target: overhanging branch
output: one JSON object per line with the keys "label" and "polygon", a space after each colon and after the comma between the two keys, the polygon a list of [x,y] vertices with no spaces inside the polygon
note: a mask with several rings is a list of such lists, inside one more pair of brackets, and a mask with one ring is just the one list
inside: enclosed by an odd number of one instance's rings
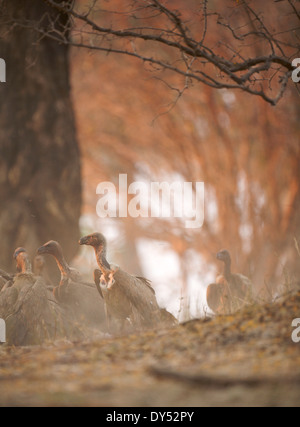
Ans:
{"label": "overhanging branch", "polygon": [[[189,21],[184,19],[181,12],[171,8],[170,3],[160,0],[140,0],[133,2],[136,6],[131,16],[129,10],[122,14],[139,20],[139,27],[122,25],[113,19],[114,15],[110,10],[104,11],[109,19],[95,19],[93,13],[96,9],[96,1],[85,14],[68,2],[60,2],[56,0],[43,0],[47,5],[72,18],[74,23],[72,39],[67,38],[63,28],[59,31],[48,16],[47,22],[21,22],[14,20],[14,24],[31,28],[39,32],[42,37],[47,37],[64,44],[70,44],[76,47],[102,52],[126,55],[154,65],[160,70],[166,70],[183,77],[218,89],[238,89],[253,95],[259,96],[272,105],[276,105],[284,94],[293,68],[291,64],[291,42],[287,43],[287,39],[278,40],[278,31],[271,31],[260,14],[245,0],[241,2],[247,17],[243,25],[235,26],[219,12],[208,11],[208,1],[204,2],[198,17],[200,35],[198,39],[189,26]],[[209,42],[208,23],[216,14],[218,18],[214,26],[221,26],[230,38],[227,42],[231,56],[219,48],[221,44]],[[240,54],[240,50],[251,51],[244,41],[251,36],[254,44],[265,39],[269,46],[264,48],[265,53],[257,55],[254,48],[250,58]],[[292,1],[287,2],[292,8],[294,19],[291,31],[299,17],[299,13]],[[151,26],[149,19],[144,13],[150,9],[157,11],[156,15],[151,14]],[[299,43],[295,42],[293,52],[299,52]],[[273,83],[274,73],[279,73],[279,80]],[[128,49],[128,41],[134,42],[134,49]],[[145,52],[152,49],[154,55],[146,55]],[[279,7],[274,2],[271,7]],[[250,31],[244,32],[248,25]],[[174,58],[173,62],[168,58]]]}

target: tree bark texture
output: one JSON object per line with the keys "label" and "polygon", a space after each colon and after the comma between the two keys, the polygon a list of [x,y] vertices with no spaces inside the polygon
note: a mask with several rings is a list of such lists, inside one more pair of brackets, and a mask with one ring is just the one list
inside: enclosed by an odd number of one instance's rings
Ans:
{"label": "tree bark texture", "polygon": [[50,239],[58,240],[62,245],[67,258],[71,259],[76,253],[79,234],[79,221],[81,205],[81,188],[80,155],[77,141],[74,117],[70,92],[69,69],[69,48],[54,41],[39,37],[35,31],[8,23],[8,17],[21,21],[31,20],[42,21],[45,26],[49,26],[49,18],[61,27],[69,25],[68,18],[49,6],[41,0],[8,0],[2,2],[0,18],[0,55],[6,62],[6,83],[0,83],[0,247],[0,263],[3,269],[11,269],[13,265],[12,255],[15,248],[24,245],[32,255],[39,245]]}

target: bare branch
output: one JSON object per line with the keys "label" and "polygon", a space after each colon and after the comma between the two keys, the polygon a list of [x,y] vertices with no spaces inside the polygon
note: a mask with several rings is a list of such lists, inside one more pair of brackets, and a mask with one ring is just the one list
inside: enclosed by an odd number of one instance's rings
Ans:
{"label": "bare branch", "polygon": [[[68,37],[68,29],[63,28],[54,21],[50,14],[45,15],[40,22],[21,22],[12,18],[11,23],[36,30],[43,37],[48,37],[58,42],[96,51],[130,56],[155,66],[157,73],[165,70],[185,78],[184,88],[188,87],[192,80],[217,89],[238,89],[260,97],[272,105],[276,105],[284,94],[292,71],[291,56],[299,53],[299,43],[290,41],[289,35],[295,28],[295,20],[299,20],[299,13],[292,1],[288,1],[295,19],[291,21],[290,30],[274,31],[269,29],[264,16],[245,0],[240,5],[232,9],[238,22],[233,26],[229,15],[226,19],[224,8],[219,11],[209,10],[209,2],[204,0],[199,13],[201,17],[194,15],[199,27],[197,35],[193,35],[191,18],[185,19],[185,10],[176,10],[162,0],[137,0],[123,11],[113,11],[100,9],[109,19],[95,19],[96,0],[93,0],[83,14],[75,5],[57,0],[42,0],[48,5],[73,20],[73,38]],[[224,40],[213,43],[211,33],[213,24],[225,29]],[[252,39],[252,45],[258,42],[268,41],[263,50],[257,55],[255,49],[245,42]],[[136,26],[123,24],[128,18],[140,24]],[[282,76],[278,81],[274,81],[274,70]],[[124,17],[122,24],[114,19],[114,15]],[[151,50],[153,55],[145,54]],[[273,3],[271,7],[279,7]],[[278,92],[274,96],[274,89]]]}

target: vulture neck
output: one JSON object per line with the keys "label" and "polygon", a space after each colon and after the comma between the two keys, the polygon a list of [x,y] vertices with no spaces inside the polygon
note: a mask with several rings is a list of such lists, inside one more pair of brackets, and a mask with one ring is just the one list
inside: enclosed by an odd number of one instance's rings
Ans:
{"label": "vulture neck", "polygon": [[40,266],[40,265],[38,266],[34,265],[34,273],[38,276],[42,277],[44,273],[44,266]]}
{"label": "vulture neck", "polygon": [[25,272],[28,273],[32,273],[32,268],[30,260],[27,257],[25,260]]}
{"label": "vulture neck", "polygon": [[106,258],[106,248],[100,247],[94,247],[95,251],[97,262],[102,273],[106,276],[111,270],[110,264],[108,262]]}
{"label": "vulture neck", "polygon": [[230,259],[225,262],[224,271],[224,275],[227,281],[229,281],[230,280],[232,275],[231,272],[231,261]]}
{"label": "vulture neck", "polygon": [[18,262],[17,265],[17,270],[21,273],[25,274],[29,274],[32,273],[32,270],[30,261],[27,256],[22,256]]}
{"label": "vulture neck", "polygon": [[62,253],[58,253],[53,256],[55,257],[59,270],[60,270],[62,275],[65,276],[67,276],[70,272],[70,268],[65,259]]}

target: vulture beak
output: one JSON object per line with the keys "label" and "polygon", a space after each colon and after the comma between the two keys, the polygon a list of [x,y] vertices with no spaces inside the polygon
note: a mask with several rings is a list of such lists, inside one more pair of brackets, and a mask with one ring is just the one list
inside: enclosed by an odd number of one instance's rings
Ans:
{"label": "vulture beak", "polygon": [[89,237],[87,236],[83,237],[79,240],[79,245],[89,245]]}
{"label": "vulture beak", "polygon": [[218,260],[222,260],[223,258],[222,259],[222,254],[220,253],[218,253],[216,257]]}

